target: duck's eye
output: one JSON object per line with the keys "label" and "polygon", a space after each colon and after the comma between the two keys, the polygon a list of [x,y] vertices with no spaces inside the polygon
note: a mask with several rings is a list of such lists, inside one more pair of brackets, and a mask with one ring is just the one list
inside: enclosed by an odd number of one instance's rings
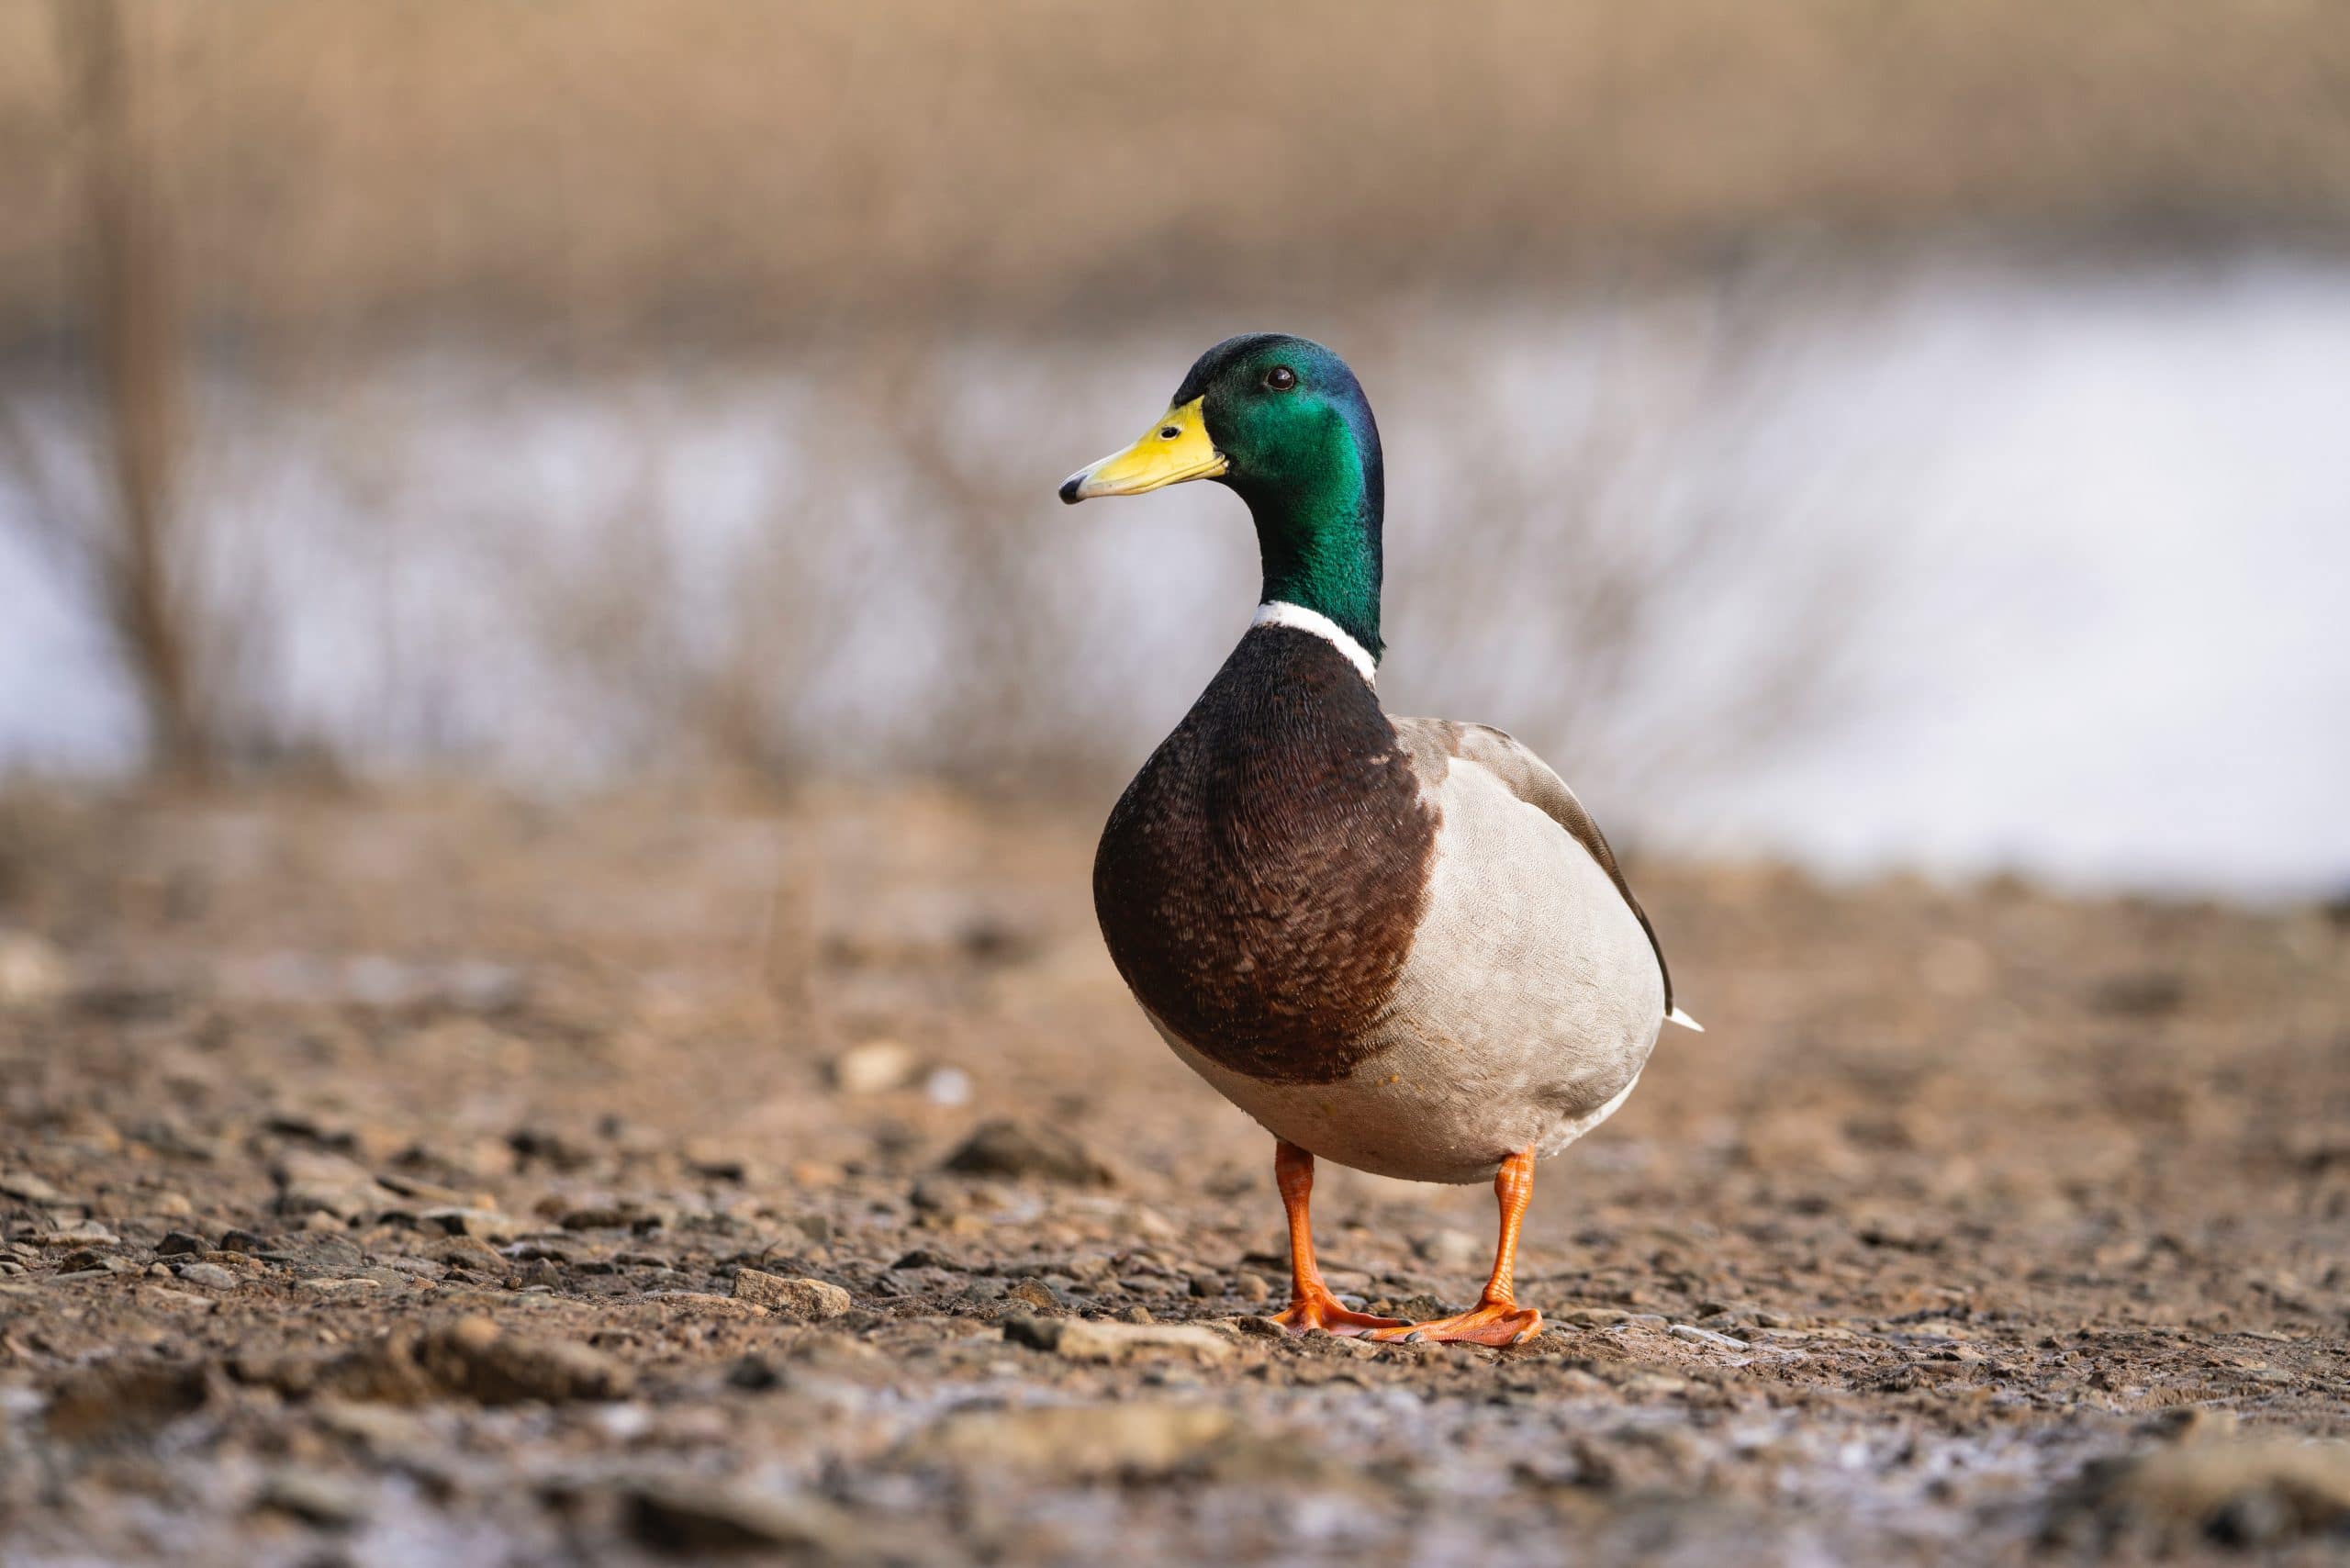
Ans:
{"label": "duck's eye", "polygon": [[1293,370],[1286,366],[1276,366],[1269,372],[1266,377],[1266,385],[1275,391],[1286,391],[1293,388],[1297,384],[1297,376]]}

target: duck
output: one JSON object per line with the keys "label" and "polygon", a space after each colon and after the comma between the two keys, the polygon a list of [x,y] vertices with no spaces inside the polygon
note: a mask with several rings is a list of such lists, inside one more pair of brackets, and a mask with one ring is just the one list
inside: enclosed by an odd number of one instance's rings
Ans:
{"label": "duck", "polygon": [[[1241,498],[1258,533],[1263,584],[1253,619],[1226,661],[1116,801],[1100,839],[1091,879],[1097,918],[1111,960],[1148,1021],[1178,1058],[1270,1135],[1291,1255],[1291,1295],[1273,1321],[1290,1332],[1506,1347],[1541,1333],[1541,1312],[1515,1299],[1516,1253],[1537,1167],[1605,1123],[1630,1096],[1666,1023],[1701,1027],[1677,1006],[1662,944],[1597,823],[1555,771],[1507,733],[1483,724],[1388,715],[1379,697],[1384,486],[1378,425],[1354,371],[1330,348],[1289,333],[1228,337],[1200,356],[1142,438],[1069,476],[1058,492],[1068,504],[1209,480]],[[1475,1306],[1418,1323],[1353,1310],[1333,1294],[1316,1263],[1309,1205],[1317,1159],[1415,1182],[1493,1183],[1500,1218],[1494,1262]]]}

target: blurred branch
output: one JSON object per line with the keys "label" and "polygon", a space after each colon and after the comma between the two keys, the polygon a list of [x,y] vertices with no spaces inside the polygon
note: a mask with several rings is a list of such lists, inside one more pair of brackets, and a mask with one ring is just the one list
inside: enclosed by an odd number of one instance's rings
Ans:
{"label": "blurred branch", "polygon": [[[1775,546],[1763,518],[1747,514],[1712,488],[1734,465],[1721,445],[1762,427],[1753,403],[1771,384],[1772,345],[1754,319],[1771,302],[1718,297],[1690,330],[1634,331],[1613,341],[1592,373],[1593,402],[1565,432],[1527,430],[1509,389],[1494,390],[1473,363],[1426,373],[1445,389],[1455,437],[1430,451],[1450,516],[1473,521],[1479,547],[1463,551],[1449,537],[1422,535],[1397,574],[1415,626],[1468,681],[1443,694],[1464,719],[1506,714],[1557,767],[1637,795],[1659,779],[1711,776],[1740,767],[1822,722],[1841,698],[1869,563],[1854,552],[1807,551],[1807,575],[1789,584],[1762,570]],[[1698,678],[1655,679],[1657,666],[1689,646],[1735,649]],[[1737,632],[1721,629],[1719,613],[1734,602],[1746,613]]]}
{"label": "blurred branch", "polygon": [[77,543],[86,538],[86,521],[80,514],[81,509],[69,499],[50,456],[31,422],[28,398],[13,386],[0,396],[0,473],[10,475],[27,504],[20,511],[34,531],[35,542],[66,565],[76,564]]}
{"label": "blurred branch", "polygon": [[182,602],[174,591],[170,545],[179,434],[177,322],[168,232],[138,98],[139,87],[120,0],[58,0],[59,29],[83,134],[90,261],[90,319],[98,345],[108,436],[113,515],[104,526],[84,531],[111,625],[146,710],[152,762],[163,773],[202,773],[211,760],[207,736],[198,716]]}

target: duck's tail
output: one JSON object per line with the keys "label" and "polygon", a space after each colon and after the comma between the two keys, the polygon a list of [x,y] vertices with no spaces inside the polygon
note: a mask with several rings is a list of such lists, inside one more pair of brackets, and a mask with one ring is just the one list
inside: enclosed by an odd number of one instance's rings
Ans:
{"label": "duck's tail", "polygon": [[1668,1014],[1666,1021],[1698,1033],[1705,1032],[1704,1026],[1679,1008],[1674,1006]]}

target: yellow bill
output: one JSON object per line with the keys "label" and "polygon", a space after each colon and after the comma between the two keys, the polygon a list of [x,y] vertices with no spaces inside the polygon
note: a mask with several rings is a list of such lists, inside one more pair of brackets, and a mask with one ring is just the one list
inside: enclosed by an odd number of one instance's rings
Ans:
{"label": "yellow bill", "polygon": [[1178,483],[1222,475],[1228,466],[1225,455],[1216,450],[1204,427],[1203,397],[1170,409],[1149,431],[1131,445],[1070,476],[1058,489],[1061,499],[1069,504],[1095,497],[1136,495]]}

